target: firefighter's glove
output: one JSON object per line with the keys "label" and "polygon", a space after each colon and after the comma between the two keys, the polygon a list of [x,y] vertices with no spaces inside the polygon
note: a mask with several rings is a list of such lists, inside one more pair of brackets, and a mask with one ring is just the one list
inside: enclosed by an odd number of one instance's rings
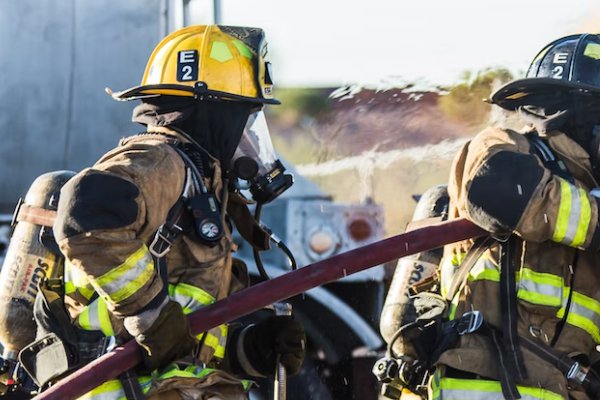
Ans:
{"label": "firefighter's glove", "polygon": [[238,345],[238,360],[245,371],[251,376],[268,376],[275,374],[277,358],[281,362],[289,375],[294,375],[300,370],[305,354],[305,346],[306,338],[304,329],[301,323],[289,316],[273,316],[261,322],[246,328],[242,331]]}
{"label": "firefighter's glove", "polygon": [[148,372],[164,366],[177,359],[191,354],[198,342],[191,333],[187,318],[184,314],[181,305],[177,302],[165,300],[163,304],[155,309],[146,311],[136,316],[126,317],[124,323],[126,329],[143,349],[143,371]]}

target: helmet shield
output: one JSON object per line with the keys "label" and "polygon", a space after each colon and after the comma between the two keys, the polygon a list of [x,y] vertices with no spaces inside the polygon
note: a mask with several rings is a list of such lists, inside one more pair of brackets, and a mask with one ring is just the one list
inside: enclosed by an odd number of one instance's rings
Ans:
{"label": "helmet shield", "polygon": [[491,102],[509,110],[513,110],[524,105],[534,105],[540,94],[554,93],[559,94],[584,94],[596,96],[600,96],[600,36],[593,34],[582,34],[568,36],[557,40],[546,46],[534,59],[529,68],[525,79],[516,80],[504,86],[492,95]]}
{"label": "helmet shield", "polygon": [[271,139],[263,110],[259,110],[250,115],[243,132],[242,137],[232,159],[233,172],[237,177],[249,182],[249,188],[254,200],[263,203],[270,202],[290,187],[293,183],[293,177],[289,174],[284,174],[285,168],[277,157]]}

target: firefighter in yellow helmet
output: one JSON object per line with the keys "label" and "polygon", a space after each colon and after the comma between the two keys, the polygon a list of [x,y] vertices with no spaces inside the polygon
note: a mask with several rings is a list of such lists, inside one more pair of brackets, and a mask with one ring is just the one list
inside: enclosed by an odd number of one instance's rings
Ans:
{"label": "firefighter in yellow helmet", "polygon": [[[135,398],[141,391],[152,398],[185,399],[246,399],[250,383],[235,376],[265,376],[274,373],[277,357],[292,375],[299,370],[304,356],[304,329],[292,317],[270,317],[256,324],[235,329],[224,325],[195,336],[191,334],[185,315],[225,297],[247,284],[245,267],[231,257],[236,245],[232,241],[230,221],[258,250],[268,246],[268,237],[249,216],[246,203],[234,184],[239,179],[248,180],[253,199],[262,203],[270,201],[290,186],[292,180],[274,154],[262,110],[264,104],[279,104],[273,97],[270,63],[265,59],[267,49],[263,31],[256,28],[211,25],[188,27],[170,34],[156,47],[148,62],[141,85],[112,95],[117,100],[142,100],[133,113],[133,120],[148,127],[146,132],[123,140],[90,168],[84,169],[62,188],[54,231],[59,246],[66,258],[65,285],[65,304],[78,332],[98,333],[121,341],[134,337],[144,350],[143,374],[126,382],[110,381],[89,392],[86,398],[101,399]],[[130,385],[135,379],[141,386]]]}
{"label": "firefighter in yellow helmet", "polygon": [[599,218],[600,138],[600,34],[579,34],[561,38],[547,45],[534,59],[525,78],[511,82],[493,94],[490,102],[505,109],[519,113],[528,126],[522,131],[489,127],[463,147],[454,160],[449,181],[450,218],[465,217],[492,233],[492,239],[465,242],[447,247],[441,273],[442,294],[451,302],[449,313],[451,321],[444,326],[445,339],[431,384],[431,398],[487,399],[491,398],[526,399],[579,399],[600,398],[598,377],[593,366],[598,361],[600,340],[600,228]]}

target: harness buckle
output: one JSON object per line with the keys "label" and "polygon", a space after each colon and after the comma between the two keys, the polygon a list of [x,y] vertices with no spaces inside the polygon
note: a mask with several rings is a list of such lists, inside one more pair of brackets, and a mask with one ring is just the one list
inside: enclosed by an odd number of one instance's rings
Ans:
{"label": "harness buckle", "polygon": [[474,332],[478,330],[482,326],[483,322],[483,316],[480,311],[475,310],[464,313],[456,325],[456,329],[459,335],[469,334]]}
{"label": "harness buckle", "polygon": [[[170,229],[166,228],[164,223],[157,231],[149,247],[149,250],[151,254],[158,258],[164,257],[170,250],[172,246],[174,239],[184,230],[177,225],[173,224]],[[166,244],[165,248],[161,250],[161,249],[164,244]]]}
{"label": "harness buckle", "polygon": [[569,370],[566,375],[566,378],[570,381],[572,381],[580,385],[582,385],[587,377],[588,369],[583,366],[578,362],[574,362],[571,366]]}

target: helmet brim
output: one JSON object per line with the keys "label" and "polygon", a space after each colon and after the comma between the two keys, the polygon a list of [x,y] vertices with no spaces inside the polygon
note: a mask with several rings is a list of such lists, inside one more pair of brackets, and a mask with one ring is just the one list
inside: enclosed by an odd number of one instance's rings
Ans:
{"label": "helmet brim", "polygon": [[594,86],[582,83],[550,78],[525,78],[510,82],[502,87],[492,94],[489,102],[508,110],[515,110],[521,106],[530,105],[537,106],[531,95],[536,95],[547,93],[558,93],[588,95],[600,97],[600,89]]}
{"label": "helmet brim", "polygon": [[157,84],[155,85],[145,85],[137,86],[118,92],[113,92],[107,89],[107,93],[114,99],[118,101],[128,101],[156,97],[163,95],[171,95],[187,97],[192,97],[201,96],[208,99],[221,100],[227,100],[263,104],[270,104],[277,105],[282,103],[276,99],[257,98],[242,96],[224,92],[207,89],[199,91],[192,87],[183,85],[169,84]]}

